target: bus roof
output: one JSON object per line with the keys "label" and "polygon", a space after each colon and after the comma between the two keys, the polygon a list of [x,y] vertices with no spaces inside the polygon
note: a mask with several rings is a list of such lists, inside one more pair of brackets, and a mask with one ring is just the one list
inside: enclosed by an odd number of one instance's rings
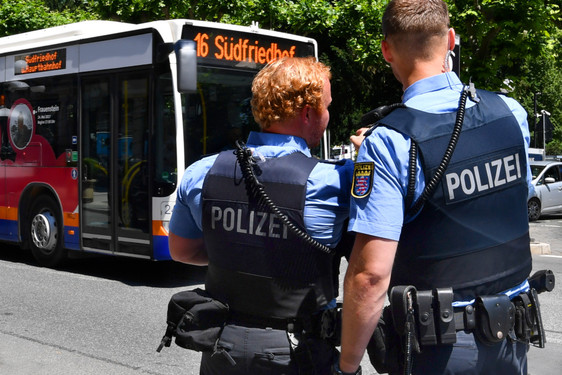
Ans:
{"label": "bus roof", "polygon": [[0,54],[8,53],[20,50],[36,48],[52,44],[66,43],[98,36],[106,35],[133,30],[139,27],[135,25],[126,23],[111,21],[91,20],[59,26],[22,33],[0,38]]}
{"label": "bus roof", "polygon": [[22,33],[0,38],[0,54],[8,54],[13,52],[46,47],[57,44],[70,43],[85,39],[151,28],[157,29],[168,42],[179,39],[183,25],[189,25],[250,32],[305,42],[317,45],[314,39],[260,28],[255,24],[245,26],[185,19],[155,21],[139,24],[134,24],[114,21],[90,20]]}

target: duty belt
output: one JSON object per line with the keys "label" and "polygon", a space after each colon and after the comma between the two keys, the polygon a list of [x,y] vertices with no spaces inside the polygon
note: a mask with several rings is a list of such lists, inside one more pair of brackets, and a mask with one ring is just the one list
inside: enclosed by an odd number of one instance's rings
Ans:
{"label": "duty belt", "polygon": [[[413,285],[393,287],[389,295],[390,305],[386,307],[383,316],[390,311],[393,331],[398,334],[402,356],[401,368],[406,375],[411,373],[412,365],[412,353],[421,351],[422,346],[455,344],[456,340],[456,332],[461,331],[473,332],[480,341],[489,344],[497,343],[509,337],[512,340],[530,343],[542,348],[546,343],[537,293],[553,290],[555,283],[554,274],[549,270],[540,270],[529,278],[529,290],[512,298],[504,294],[476,297],[474,305],[470,305],[463,308],[453,308],[453,288],[438,288],[431,290],[417,291]],[[388,373],[390,354],[371,357],[371,352],[368,353],[377,370],[381,369]],[[382,347],[385,352],[392,346],[393,338],[383,337]],[[385,321],[382,330],[377,330],[379,338],[391,332],[382,333],[387,325]],[[379,348],[375,339],[375,348]]]}
{"label": "duty belt", "polygon": [[474,304],[461,308],[453,308],[453,288],[441,288],[419,291],[413,286],[397,286],[392,289],[389,297],[394,327],[400,336],[408,337],[408,341],[413,341],[414,351],[418,345],[437,345],[452,344],[456,342],[456,332],[461,330],[475,333],[480,340],[489,343],[496,343],[509,336],[515,340],[528,341],[540,347],[544,347],[545,340],[538,298],[538,293],[553,290],[555,281],[553,272],[549,270],[545,270],[536,272],[529,280],[530,290],[512,298],[504,294],[476,297]]}
{"label": "duty belt", "polygon": [[268,317],[262,317],[250,314],[239,312],[231,312],[229,323],[241,326],[253,328],[270,328],[278,330],[286,330],[289,323],[289,319],[278,318]]}
{"label": "duty belt", "polygon": [[339,336],[341,324],[341,308],[336,308],[323,310],[317,313],[304,317],[285,318],[263,317],[245,313],[232,311],[230,316],[229,323],[242,326],[254,328],[269,328],[286,331],[290,333],[302,334],[314,336],[323,339],[339,341]]}
{"label": "duty belt", "polygon": [[475,329],[476,325],[475,308],[471,305],[467,306],[454,308],[454,318],[456,331],[460,331],[462,330],[467,332],[471,332]]}

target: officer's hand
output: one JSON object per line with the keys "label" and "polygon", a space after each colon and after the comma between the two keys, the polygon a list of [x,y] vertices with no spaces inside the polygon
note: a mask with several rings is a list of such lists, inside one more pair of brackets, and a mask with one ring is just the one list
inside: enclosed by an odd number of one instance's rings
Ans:
{"label": "officer's hand", "polygon": [[350,140],[356,148],[359,148],[361,144],[365,137],[364,134],[369,129],[368,127],[364,127],[357,130],[355,135],[350,136]]}

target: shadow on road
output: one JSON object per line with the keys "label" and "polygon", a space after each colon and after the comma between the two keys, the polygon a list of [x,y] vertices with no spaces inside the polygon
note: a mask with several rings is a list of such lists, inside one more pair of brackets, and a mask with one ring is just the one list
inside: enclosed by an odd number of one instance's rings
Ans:
{"label": "shadow on road", "polygon": [[561,220],[562,218],[562,213],[559,213],[555,214],[546,214],[542,215],[537,221],[534,222],[547,222],[551,220]]}
{"label": "shadow on road", "polygon": [[[165,261],[157,262],[146,260],[122,257],[71,252],[71,256],[56,270],[118,281],[131,286],[145,286],[167,288],[196,285],[204,283],[206,267],[191,266],[171,261]],[[31,255],[29,251],[23,250],[16,246],[5,244],[0,244],[0,260],[10,262],[24,264],[35,267],[39,267]]]}

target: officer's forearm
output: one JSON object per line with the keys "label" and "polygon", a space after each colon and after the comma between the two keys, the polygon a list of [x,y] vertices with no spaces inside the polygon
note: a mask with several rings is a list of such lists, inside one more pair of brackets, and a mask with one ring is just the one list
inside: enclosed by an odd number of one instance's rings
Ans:
{"label": "officer's forearm", "polygon": [[342,339],[340,363],[340,368],[346,372],[352,372],[357,369],[363,357],[367,345],[379,319],[385,301],[383,288],[376,288],[371,284],[369,275],[364,274],[350,275],[348,278],[349,272],[346,276],[344,299],[343,317],[342,328]]}
{"label": "officer's forearm", "polygon": [[344,283],[344,297],[342,331],[342,341],[340,363],[341,370],[345,372],[352,372],[357,369],[362,359],[367,345],[379,320],[384,305],[386,292],[389,284],[392,265],[396,249],[396,242],[358,234],[350,260]]}
{"label": "officer's forearm", "polygon": [[173,260],[184,263],[195,265],[208,265],[208,257],[204,246],[204,242],[202,238],[196,239],[191,239],[178,236],[170,232],[169,237],[169,246],[170,254]]}

